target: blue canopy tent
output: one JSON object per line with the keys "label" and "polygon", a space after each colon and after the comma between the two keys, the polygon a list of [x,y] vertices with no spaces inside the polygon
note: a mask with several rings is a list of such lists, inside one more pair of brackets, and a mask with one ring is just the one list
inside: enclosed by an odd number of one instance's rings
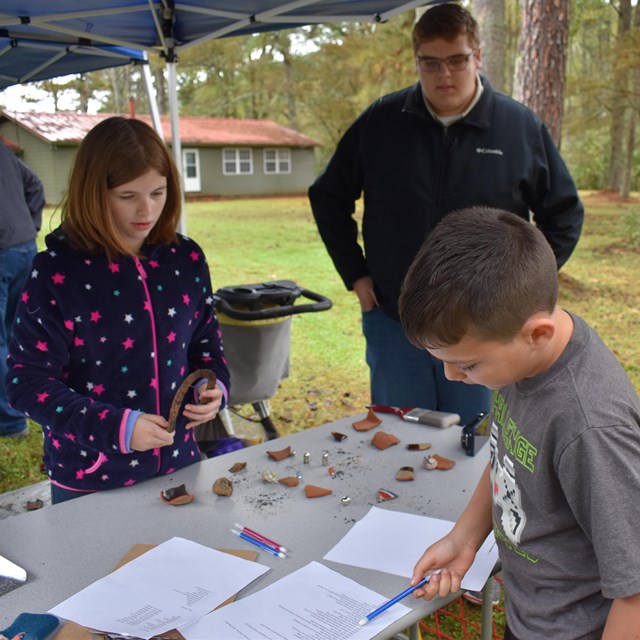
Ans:
{"label": "blue canopy tent", "polygon": [[[181,167],[181,149],[179,132],[176,65],[180,52],[210,39],[324,23],[355,22],[381,22],[414,8],[444,0],[150,0],[22,0],[2,0],[0,7],[0,37],[10,42],[38,41],[72,49],[77,53],[82,46],[84,71],[104,67],[92,67],[93,59],[86,47],[93,47],[105,51],[105,44],[115,50],[120,47],[141,51],[145,55],[161,55],[167,64],[173,155]],[[0,88],[23,81],[29,72],[27,46],[19,46],[11,62],[12,73],[3,72],[0,59]],[[81,65],[74,71],[65,71],[64,67],[51,65],[49,77],[78,72]],[[152,113],[156,127],[160,131],[158,113]],[[43,69],[38,77],[32,76],[29,80],[45,78]],[[7,75],[19,79],[7,83]]]}
{"label": "blue canopy tent", "polygon": [[144,53],[138,50],[108,45],[70,44],[24,38],[9,37],[0,30],[0,90],[11,85],[48,79],[54,77],[91,71],[123,65],[141,63],[145,61]]}

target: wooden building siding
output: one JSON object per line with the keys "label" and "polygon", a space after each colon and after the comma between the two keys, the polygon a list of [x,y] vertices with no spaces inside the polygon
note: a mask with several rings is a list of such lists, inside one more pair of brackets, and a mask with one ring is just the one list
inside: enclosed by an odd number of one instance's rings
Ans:
{"label": "wooden building siding", "polygon": [[[183,142],[181,150],[196,150],[198,154],[200,190],[187,189],[186,196],[248,196],[305,193],[315,178],[316,171],[314,153],[314,141],[288,129],[289,140],[285,137],[283,143],[249,147],[244,144],[235,144],[231,141],[223,146],[209,143],[196,144]],[[19,145],[22,150],[21,159],[37,173],[44,185],[47,204],[58,205],[66,192],[69,174],[79,141],[47,139],[36,131],[6,116],[0,118],[0,134]],[[223,149],[252,148],[253,174],[228,175],[223,172]],[[289,149],[291,163],[291,173],[264,173],[264,148]],[[242,121],[229,123],[230,129],[236,128],[242,134]],[[190,121],[192,128],[199,119],[191,117]],[[248,121],[254,128],[261,124],[256,121]],[[266,121],[267,130],[275,125]]]}
{"label": "wooden building siding", "polygon": [[[199,148],[201,181],[201,190],[199,195],[226,196],[291,194],[296,193],[305,193],[315,178],[315,169],[314,150],[310,148],[290,148],[291,160],[291,174],[265,174],[264,169],[264,148],[258,147],[253,147],[253,174],[225,175],[223,171],[223,148]],[[193,192],[187,195],[197,195]]]}
{"label": "wooden building siding", "polygon": [[0,122],[0,134],[15,142],[21,148],[20,159],[32,169],[40,178],[44,186],[46,202],[50,205],[58,205],[66,192],[69,174],[72,163],[77,147],[52,145],[9,120],[3,119]]}

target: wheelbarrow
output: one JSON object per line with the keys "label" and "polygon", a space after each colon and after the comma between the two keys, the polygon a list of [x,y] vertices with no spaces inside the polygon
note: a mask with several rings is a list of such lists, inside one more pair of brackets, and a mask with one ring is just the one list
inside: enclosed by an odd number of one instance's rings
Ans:
{"label": "wheelbarrow", "polygon": [[[268,402],[274,395],[281,380],[289,376],[291,321],[292,315],[329,310],[333,304],[330,299],[301,287],[291,280],[279,280],[254,284],[229,286],[218,289],[213,296],[231,379],[229,406],[251,404],[257,413],[268,439],[278,438],[279,434],[270,416]],[[303,297],[313,302],[296,304]],[[227,431],[233,429],[227,420]]]}

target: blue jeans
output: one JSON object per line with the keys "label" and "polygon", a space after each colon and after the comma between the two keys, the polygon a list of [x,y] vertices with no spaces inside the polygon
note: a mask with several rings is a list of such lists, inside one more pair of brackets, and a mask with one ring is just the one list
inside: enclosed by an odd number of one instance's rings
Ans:
{"label": "blue jeans", "polygon": [[490,407],[491,392],[483,386],[467,384],[446,380],[443,363],[434,358],[427,352],[414,346],[405,338],[401,323],[390,318],[379,308],[362,313],[363,331],[366,341],[366,360],[370,370],[371,399],[373,403],[398,407],[417,407],[460,414],[462,424],[469,423],[479,411],[488,412]]}
{"label": "blue jeans", "polygon": [[72,500],[89,494],[89,492],[80,492],[67,489],[58,486],[51,483],[50,487],[51,493],[51,502],[53,505]]}
{"label": "blue jeans", "polygon": [[31,263],[38,249],[34,240],[8,248],[0,249],[0,435],[6,435],[22,431],[27,427],[24,415],[12,409],[9,405],[5,385],[5,377],[7,372],[6,361],[9,341],[19,299],[31,269]]}

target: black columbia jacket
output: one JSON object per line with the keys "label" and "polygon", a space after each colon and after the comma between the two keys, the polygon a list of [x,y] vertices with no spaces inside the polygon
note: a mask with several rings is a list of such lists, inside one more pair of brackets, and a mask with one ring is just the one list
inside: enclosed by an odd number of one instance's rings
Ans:
{"label": "black columbia jacket", "polygon": [[[569,258],[579,238],[584,212],[572,178],[546,128],[532,111],[520,103],[493,90],[483,77],[484,91],[479,101],[466,117],[446,128],[431,116],[425,105],[419,84],[382,97],[365,110],[345,133],[325,170],[309,189],[309,197],[318,229],[337,270],[348,289],[360,277],[371,274],[380,306],[391,317],[398,319],[397,304],[402,281],[425,237],[447,213],[469,206],[488,206],[507,210],[529,220],[530,214],[553,248],[559,267]],[[364,252],[358,243],[358,227],[354,218],[355,202],[364,192],[364,211],[362,225]]]}

